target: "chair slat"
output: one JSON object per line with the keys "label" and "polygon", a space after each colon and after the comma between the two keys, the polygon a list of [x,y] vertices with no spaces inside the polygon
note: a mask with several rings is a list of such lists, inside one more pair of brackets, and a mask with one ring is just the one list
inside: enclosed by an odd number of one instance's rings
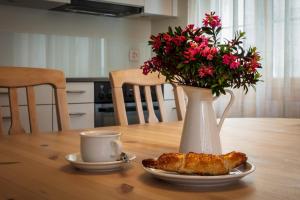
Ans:
{"label": "chair slat", "polygon": [[161,118],[161,119],[163,122],[167,120],[166,115],[166,109],[164,104],[164,100],[162,91],[162,87],[161,85],[157,85],[155,86],[157,99],[158,101],[159,107]]}
{"label": "chair slat", "polygon": [[21,125],[19,110],[18,102],[17,89],[18,88],[9,88],[9,100],[10,104],[11,120],[11,126],[9,130],[9,134],[24,133],[25,133],[25,131]]}
{"label": "chair slat", "polygon": [[148,114],[148,120],[147,120],[149,123],[158,122],[158,120],[155,114],[155,113],[152,101],[151,92],[150,86],[146,86],[144,87],[145,93],[145,97],[147,106]]}
{"label": "chair slat", "polygon": [[144,124],[145,122],[144,114],[141,100],[140,91],[139,86],[138,85],[134,85],[133,87],[135,102],[136,102],[136,106],[139,122],[140,124]]}
{"label": "chair slat", "polygon": [[28,112],[29,116],[30,126],[31,133],[37,133],[39,131],[38,128],[36,106],[36,102],[35,98],[34,87],[32,86],[28,86],[27,88],[26,86],[27,94]]}
{"label": "chair slat", "polygon": [[67,99],[65,89],[59,89],[59,88],[55,90],[56,109],[57,114],[58,126],[59,131],[68,130],[70,126],[70,120],[68,112],[67,101]]}
{"label": "chair slat", "polygon": [[0,108],[0,136],[2,136],[4,132],[3,121],[2,114],[1,105]]}
{"label": "chair slat", "polygon": [[118,125],[125,126],[123,125],[128,125],[128,123],[125,106],[123,94],[123,92],[122,88],[114,88],[112,91],[113,102],[114,106],[114,112],[116,120],[118,123]]}
{"label": "chair slat", "polygon": [[177,115],[178,120],[184,120],[185,115],[186,111],[186,105],[184,97],[185,95],[182,87],[174,85],[173,86],[174,94],[176,107]]}

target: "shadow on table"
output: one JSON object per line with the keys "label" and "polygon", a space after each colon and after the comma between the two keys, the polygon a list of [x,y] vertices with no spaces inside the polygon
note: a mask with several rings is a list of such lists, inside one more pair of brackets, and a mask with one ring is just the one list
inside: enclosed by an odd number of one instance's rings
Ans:
{"label": "shadow on table", "polygon": [[207,186],[195,186],[183,185],[173,184],[166,181],[161,180],[154,177],[149,174],[143,173],[145,174],[143,174],[139,176],[139,180],[148,185],[152,187],[174,191],[178,192],[182,191],[183,192],[219,192],[230,191],[241,190],[245,188],[247,188],[248,189],[243,191],[243,196],[245,196],[254,192],[255,189],[252,183],[247,183],[241,180],[231,184],[222,186],[211,186],[213,187]]}
{"label": "shadow on table", "polygon": [[129,165],[120,169],[112,171],[87,171],[79,169],[76,168],[70,165],[66,165],[60,168],[60,170],[64,172],[69,174],[86,175],[103,175],[116,174],[120,174],[126,176],[127,171],[131,169],[132,167],[133,166]]}

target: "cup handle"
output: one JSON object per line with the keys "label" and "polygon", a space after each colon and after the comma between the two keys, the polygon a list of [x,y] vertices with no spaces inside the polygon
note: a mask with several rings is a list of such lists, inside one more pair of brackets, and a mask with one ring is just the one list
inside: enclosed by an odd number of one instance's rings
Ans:
{"label": "cup handle", "polygon": [[115,140],[111,142],[112,147],[113,145],[114,150],[111,155],[112,157],[119,156],[122,152],[122,144],[120,140]]}
{"label": "cup handle", "polygon": [[[232,91],[227,89],[224,90],[230,94],[230,99],[228,103],[228,104],[223,112],[223,113],[217,126],[218,128],[219,133],[225,118],[229,110],[233,103],[234,99],[234,95]],[[214,97],[213,100],[215,100],[219,97]]]}

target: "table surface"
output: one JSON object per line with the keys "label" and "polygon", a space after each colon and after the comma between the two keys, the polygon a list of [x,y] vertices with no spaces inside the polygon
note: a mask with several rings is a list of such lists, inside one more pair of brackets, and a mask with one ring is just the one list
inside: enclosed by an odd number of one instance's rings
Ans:
{"label": "table surface", "polygon": [[282,199],[286,200],[295,199],[300,199],[300,119],[286,119],[233,118],[225,120],[221,133],[223,152],[228,152],[234,150],[245,152],[250,162],[256,165],[256,171],[233,185],[216,188],[200,188],[174,185],[154,178],[143,170],[141,163],[142,159],[156,157],[165,152],[174,152],[178,149],[183,122],[163,123],[140,125],[134,125],[123,127],[107,127],[102,129],[121,131],[125,151],[135,153],[138,157],[129,167],[120,171],[108,173],[90,173],[74,169],[64,158],[67,154],[79,151],[79,131],[72,131],[55,134],[16,135],[0,138],[0,199],[75,199],[160,199],[208,199],[212,200],[231,199],[257,199],[261,200],[268,199]]}

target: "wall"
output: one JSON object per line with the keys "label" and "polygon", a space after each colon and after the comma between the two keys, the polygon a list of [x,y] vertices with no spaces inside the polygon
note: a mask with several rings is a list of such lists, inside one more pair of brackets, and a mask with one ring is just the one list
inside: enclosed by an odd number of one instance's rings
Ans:
{"label": "wall", "polygon": [[173,27],[178,26],[184,27],[187,25],[188,7],[188,1],[186,0],[178,0],[178,8],[177,13],[178,11],[178,17],[162,19],[161,18],[153,19],[151,21],[151,32],[152,34],[156,34],[161,32],[165,32],[167,31],[169,26]]}
{"label": "wall", "polygon": [[[27,8],[4,6],[0,6],[0,65],[39,65],[44,64],[53,67],[65,70],[67,76],[90,76],[94,77],[101,76],[107,76],[109,71],[118,69],[138,66],[150,57],[150,49],[147,44],[148,39],[151,32],[151,21],[147,18],[114,18],[67,13]],[[69,63],[69,66],[53,66],[53,62],[47,61],[49,50],[49,43],[58,43],[65,42],[64,37],[70,44],[70,49],[78,47],[78,54],[64,55],[64,51],[55,53],[63,58],[70,57],[69,60],[75,59],[74,62],[58,62],[58,65],[61,63]],[[76,61],[85,55],[86,51],[80,51],[78,45],[92,45],[98,42],[103,46],[102,51],[93,50],[92,58],[80,60],[76,64]],[[129,49],[137,49],[140,54],[139,60],[134,62],[129,62]],[[23,52],[29,52],[32,54],[25,56],[33,59],[21,59],[18,55]],[[61,48],[57,47],[51,51],[60,51]],[[32,47],[38,40],[41,43]],[[91,60],[87,63],[83,60]],[[72,40],[78,42],[73,44]],[[90,70],[91,66],[95,69]],[[88,40],[88,43],[83,42]]]}

